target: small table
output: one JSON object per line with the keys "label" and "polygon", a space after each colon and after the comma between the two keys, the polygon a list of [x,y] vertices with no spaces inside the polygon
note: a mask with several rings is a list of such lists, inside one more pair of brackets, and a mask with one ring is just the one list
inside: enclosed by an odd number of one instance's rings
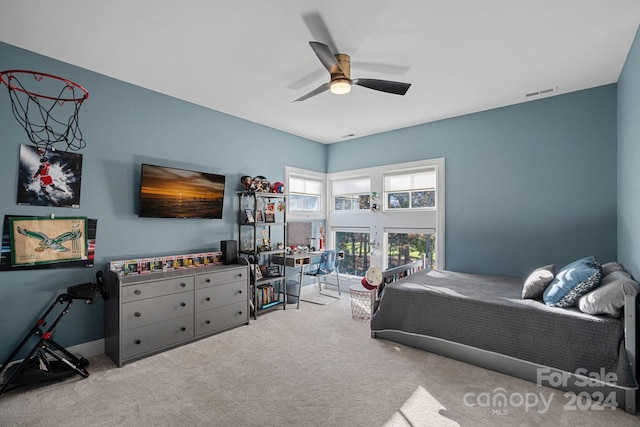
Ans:
{"label": "small table", "polygon": [[[299,267],[300,269],[298,284],[298,291],[297,295],[290,295],[297,297],[297,308],[299,308],[300,302],[300,295],[303,283],[303,278],[305,273],[305,269],[309,268],[310,266],[320,264],[323,251],[313,251],[315,252],[310,252],[288,255],[276,255],[272,256],[271,261],[272,263],[289,267]],[[337,260],[344,259],[344,252],[339,250]],[[286,287],[285,292],[286,294]]]}
{"label": "small table", "polygon": [[305,269],[314,264],[320,263],[322,252],[307,252],[307,253],[288,255],[276,255],[272,256],[271,261],[272,263],[289,267],[299,267],[300,271],[299,275],[297,295],[288,293],[286,289],[286,279],[285,282],[285,292],[286,296],[295,296],[297,299],[297,309],[300,305],[300,296]]}

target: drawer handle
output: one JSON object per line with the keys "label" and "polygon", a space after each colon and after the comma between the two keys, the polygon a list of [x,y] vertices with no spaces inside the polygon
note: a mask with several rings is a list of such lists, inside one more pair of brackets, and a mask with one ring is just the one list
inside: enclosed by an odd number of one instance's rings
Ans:
{"label": "drawer handle", "polygon": [[242,315],[243,313],[243,311],[239,311],[238,314],[238,315]]}
{"label": "drawer handle", "polygon": [[242,294],[244,292],[241,290],[239,290],[239,294]]}
{"label": "drawer handle", "polygon": [[138,289],[137,288],[134,292],[134,294],[139,295],[141,295],[141,291]]}
{"label": "drawer handle", "polygon": [[243,275],[244,274],[240,273],[239,272],[238,277],[243,277]]}
{"label": "drawer handle", "polygon": [[184,288],[185,286],[186,288],[186,283],[180,283],[180,286]]}
{"label": "drawer handle", "polygon": [[186,304],[185,302],[181,302],[180,304],[183,308],[184,306],[185,308]]}
{"label": "drawer handle", "polygon": [[138,339],[134,341],[136,345],[140,345],[141,344],[141,340]]}
{"label": "drawer handle", "polygon": [[180,330],[184,332],[185,330],[186,332],[186,327],[181,327]]}
{"label": "drawer handle", "polygon": [[208,278],[206,279],[205,280],[206,283],[210,283],[211,281],[212,280]]}
{"label": "drawer handle", "polygon": [[211,322],[210,320],[209,320],[208,320],[205,322],[207,325],[212,323]]}
{"label": "drawer handle", "polygon": [[211,298],[210,297],[206,297],[205,300],[207,301],[211,301]]}
{"label": "drawer handle", "polygon": [[135,312],[134,315],[136,317],[141,317],[141,313],[139,312]]}

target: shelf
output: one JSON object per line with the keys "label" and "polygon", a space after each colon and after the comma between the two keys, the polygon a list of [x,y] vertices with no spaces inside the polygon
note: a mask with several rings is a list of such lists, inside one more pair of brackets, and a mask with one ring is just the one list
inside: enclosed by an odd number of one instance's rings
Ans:
{"label": "shelf", "polygon": [[265,310],[273,308],[278,306],[284,304],[284,301],[274,301],[272,302],[258,307],[258,310]]}
{"label": "shelf", "polygon": [[[276,256],[282,257],[286,256],[286,241],[287,233],[286,210],[281,209],[287,200],[287,194],[249,191],[236,191],[239,198],[238,215],[238,236],[241,241],[243,249],[239,250],[239,254],[259,264],[268,266],[272,265],[271,259]],[[278,268],[280,275],[271,277],[264,276],[259,279],[253,273],[250,278],[251,296],[253,305],[252,314],[255,320],[258,314],[280,307],[285,308],[287,304],[285,292],[286,266],[282,266]],[[252,222],[243,222],[248,218],[262,219]],[[283,242],[271,243],[274,238],[279,240],[282,238]],[[284,249],[264,250],[278,247],[282,247]],[[264,221],[266,219],[276,219],[272,222]],[[273,301],[273,302],[261,305],[264,301]],[[269,214],[265,215],[268,209]]]}
{"label": "shelf", "polygon": [[282,193],[269,193],[265,192],[245,191],[239,191],[237,192],[238,196],[254,196],[257,198],[278,198],[282,199],[287,198],[287,195]]}
{"label": "shelf", "polygon": [[259,222],[252,222],[248,223],[244,222],[239,224],[239,225],[244,226],[263,227],[268,226],[283,226],[288,225],[284,222],[269,222],[261,221]]}
{"label": "shelf", "polygon": [[283,226],[287,224],[283,222],[273,222],[259,221],[261,222],[256,222],[252,224],[243,224],[246,225],[265,226]]}
{"label": "shelf", "polygon": [[256,286],[258,287],[285,279],[285,276],[276,276],[272,277],[263,277],[263,278],[256,281]]}

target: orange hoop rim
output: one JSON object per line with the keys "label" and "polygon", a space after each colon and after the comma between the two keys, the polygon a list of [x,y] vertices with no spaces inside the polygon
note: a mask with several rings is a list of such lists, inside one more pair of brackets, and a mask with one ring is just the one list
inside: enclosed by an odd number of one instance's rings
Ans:
{"label": "orange hoop rim", "polygon": [[[68,79],[46,73],[34,71],[16,69],[18,70],[10,70],[0,71],[0,82],[6,85],[11,90],[22,92],[30,96],[63,102],[82,102],[89,97],[89,92],[82,86]],[[62,98],[45,95],[30,91],[27,90],[22,87],[10,84],[14,74],[31,74],[36,80],[40,81],[44,77],[55,79],[63,82],[68,86],[72,88],[76,88],[82,91],[83,95],[82,97],[68,98]],[[5,76],[7,76],[7,80],[5,80]]]}

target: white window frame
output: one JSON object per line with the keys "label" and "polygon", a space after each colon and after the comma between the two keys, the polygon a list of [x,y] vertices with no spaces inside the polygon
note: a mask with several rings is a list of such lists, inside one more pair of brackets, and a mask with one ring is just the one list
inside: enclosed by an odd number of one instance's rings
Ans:
{"label": "white window frame", "polygon": [[[331,185],[329,188],[329,193],[331,194],[330,203],[331,211],[350,212],[360,212],[364,210],[360,209],[337,210],[335,201],[337,197],[350,197],[359,199],[359,196],[366,195],[370,196],[371,180],[370,176],[356,176],[343,179],[336,179],[331,181]],[[334,183],[337,181],[348,181],[351,180],[367,180],[368,182],[369,192],[360,192],[338,193],[339,194],[334,193]],[[357,201],[359,204],[359,200]]]}
{"label": "white window frame", "polygon": [[[437,178],[437,168],[431,167],[419,168],[421,169],[407,171],[388,173],[383,174],[383,191],[382,195],[383,199],[383,209],[392,212],[426,210],[437,210],[438,205],[437,200],[438,181]],[[389,193],[397,193],[408,192],[411,198],[412,192],[421,191],[429,191],[433,188],[418,188],[410,187],[404,190],[388,190],[385,185],[387,176],[388,177],[409,176],[425,172],[429,172],[433,171],[436,172],[436,185],[434,189],[436,193],[435,207],[420,207],[398,208],[390,208],[388,202],[388,197]]]}
{"label": "white window frame", "polygon": [[326,182],[326,174],[324,173],[308,170],[285,166],[285,194],[290,195],[290,177],[306,180],[316,181],[321,183],[321,193],[319,199],[319,209],[316,211],[312,211],[292,210],[290,201],[287,204],[287,221],[306,220],[322,220],[326,219],[326,192],[327,187]]}
{"label": "white window frame", "polygon": [[[385,241],[384,230],[389,228],[396,229],[426,229],[435,228],[436,242],[436,268],[444,269],[446,264],[445,251],[445,158],[439,158],[431,159],[332,173],[327,174],[328,187],[327,205],[332,207],[331,181],[367,176],[371,176],[371,190],[384,197],[384,175],[408,173],[435,168],[436,172],[436,208],[400,209],[384,209],[379,212],[363,211],[332,211],[328,213],[326,222],[327,236],[332,236],[334,230],[341,230],[356,227],[370,227],[371,240],[377,242],[381,248]],[[378,258],[371,260],[372,265],[378,265],[386,269],[386,258],[382,256],[386,249],[377,254]],[[327,246],[332,248],[333,242],[328,239]],[[384,200],[378,200],[378,204],[384,206]]]}

